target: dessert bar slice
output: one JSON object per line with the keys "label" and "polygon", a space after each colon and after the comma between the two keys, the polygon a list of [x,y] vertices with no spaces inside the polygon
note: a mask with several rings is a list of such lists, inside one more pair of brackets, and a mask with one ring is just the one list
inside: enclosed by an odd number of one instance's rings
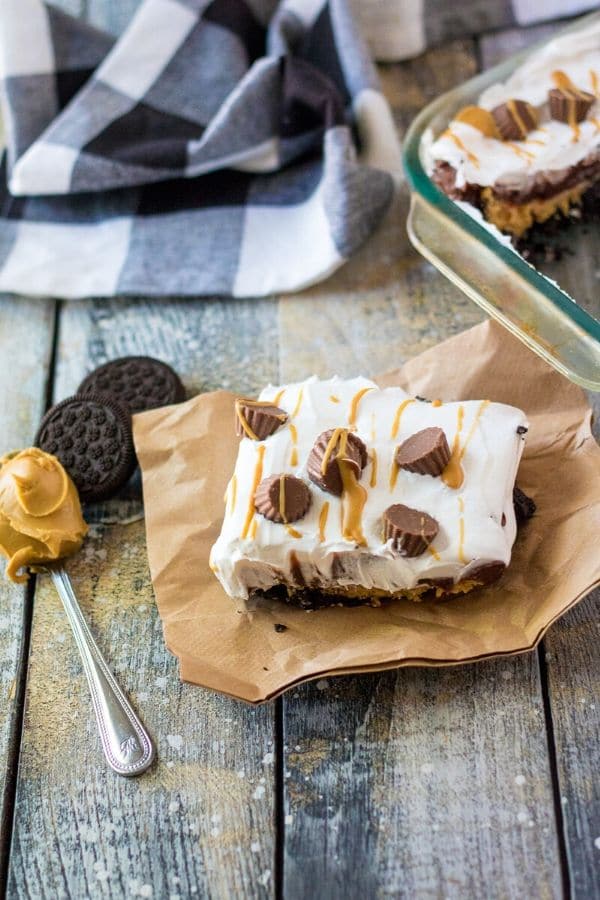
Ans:
{"label": "dessert bar slice", "polygon": [[509,561],[516,534],[513,488],[528,426],[522,410],[485,400],[450,402],[412,397],[399,388],[380,389],[374,382],[360,378],[309,381],[264,389],[258,400],[240,399],[236,402],[236,425],[241,438],[235,470],[227,487],[222,531],[211,552],[211,566],[229,596],[243,600],[264,594],[305,606],[333,603],[380,603],[382,598],[445,596],[461,593],[499,578]]}

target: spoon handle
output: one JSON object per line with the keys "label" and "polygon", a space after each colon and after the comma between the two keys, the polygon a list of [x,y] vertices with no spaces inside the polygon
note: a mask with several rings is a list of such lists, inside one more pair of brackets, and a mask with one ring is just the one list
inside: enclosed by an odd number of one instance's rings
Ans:
{"label": "spoon handle", "polygon": [[151,765],[154,755],[154,749],[151,739],[118,685],[91,634],[80,608],[67,572],[61,565],[50,567],[51,578],[60,596],[73,631],[87,677],[104,753],[111,768],[117,773],[124,776],[134,776],[142,773]]}

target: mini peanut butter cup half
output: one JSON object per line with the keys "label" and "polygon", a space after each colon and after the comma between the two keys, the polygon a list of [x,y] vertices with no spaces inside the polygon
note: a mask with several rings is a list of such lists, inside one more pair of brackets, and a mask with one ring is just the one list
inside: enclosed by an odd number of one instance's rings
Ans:
{"label": "mini peanut butter cup half", "polygon": [[528,133],[538,127],[538,120],[536,111],[529,103],[516,99],[511,99],[493,109],[491,113],[501,138],[505,141],[521,141],[526,139]]}
{"label": "mini peanut butter cup half", "polygon": [[329,429],[319,435],[309,455],[307,463],[307,470],[310,480],[323,490],[336,496],[341,496],[343,491],[343,480],[339,464],[342,460],[354,473],[357,480],[360,478],[368,457],[366,446],[356,434],[344,428]]}
{"label": "mini peanut butter cup half", "polygon": [[430,427],[414,433],[397,448],[395,458],[398,467],[417,474],[436,476],[441,474],[450,460],[451,452],[444,431],[438,427]]}
{"label": "mini peanut butter cup half", "polygon": [[495,560],[484,563],[480,563],[474,562],[472,565],[464,574],[461,581],[473,581],[483,586],[486,586],[497,581],[501,577],[507,566],[501,561]]}
{"label": "mini peanut butter cup half", "polygon": [[384,534],[385,541],[392,540],[393,547],[406,557],[416,557],[422,554],[435,538],[439,530],[438,522],[425,512],[408,507],[402,504],[394,504],[387,508],[383,514]]}
{"label": "mini peanut butter cup half", "polygon": [[593,94],[578,89],[554,88],[548,91],[549,110],[552,119],[568,124],[578,123],[584,120],[595,99]]}
{"label": "mini peanut butter cup half", "polygon": [[276,474],[263,479],[260,483],[255,493],[254,503],[257,512],[269,520],[278,523],[289,523],[297,521],[305,516],[311,504],[311,496],[310,491],[306,483],[300,479],[290,474]]}
{"label": "mini peanut butter cup half", "polygon": [[241,436],[246,436],[253,440],[261,441],[273,434],[287,421],[288,417],[286,412],[268,401],[258,401],[245,398],[240,398],[235,401],[236,424],[236,435]]}

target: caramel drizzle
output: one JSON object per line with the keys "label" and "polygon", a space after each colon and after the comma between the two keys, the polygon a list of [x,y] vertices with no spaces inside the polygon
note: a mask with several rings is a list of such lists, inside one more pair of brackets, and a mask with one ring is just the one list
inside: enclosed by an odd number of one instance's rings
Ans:
{"label": "caramel drizzle", "polygon": [[442,406],[444,402],[440,399],[434,399],[431,404],[433,408],[438,408]]}
{"label": "caramel drizzle", "polygon": [[447,465],[442,474],[442,480],[450,487],[454,489],[460,488],[464,480],[464,472],[461,464],[466,452],[468,446],[475,432],[477,426],[485,410],[490,403],[489,399],[481,402],[475,415],[462,447],[460,445],[460,433],[462,429],[464,417],[464,408],[461,404],[458,409],[457,424],[457,430],[454,440],[450,460]]}
{"label": "caramel drizzle", "polygon": [[529,139],[524,143],[527,145],[533,145],[542,146],[542,147],[546,146],[546,142],[540,140],[534,139]]}
{"label": "caramel drizzle", "polygon": [[291,418],[295,418],[300,410],[303,398],[304,388],[302,387],[299,392],[296,404],[292,413],[291,414]]}
{"label": "caramel drizzle", "polygon": [[279,480],[279,514],[283,522],[287,525],[287,519],[285,511],[285,474],[281,474]]}
{"label": "caramel drizzle", "polygon": [[340,402],[340,398],[334,395],[330,395],[330,401],[337,404],[338,403]]}
{"label": "caramel drizzle", "polygon": [[441,477],[445,484],[454,489],[458,488],[462,485],[464,478],[464,474],[460,460],[460,434],[462,430],[464,418],[464,407],[459,405],[457,413],[457,429],[454,437],[450,460],[442,473]]}
{"label": "caramel drizzle", "polygon": [[343,487],[342,502],[342,535],[345,540],[353,541],[359,545],[363,546],[367,543],[362,530],[362,514],[367,498],[367,490],[359,484],[353,466],[346,460],[338,458],[338,463],[341,475]]}
{"label": "caramel drizzle", "polygon": [[296,426],[289,422],[289,429],[292,440],[292,448],[290,456],[290,465],[295,467],[298,463],[297,440],[297,431]]}
{"label": "caramel drizzle", "polygon": [[237,479],[235,474],[233,474],[228,487],[227,493],[229,501],[230,508],[229,509],[229,514],[232,515],[234,511],[236,503],[237,493]]}
{"label": "caramel drizzle", "polygon": [[262,478],[264,454],[265,452],[265,445],[261,444],[257,449],[256,461],[252,484],[250,492],[248,508],[241,535],[242,540],[247,537],[250,526],[255,514],[254,499],[256,490]]}
{"label": "caramel drizzle", "polygon": [[377,480],[377,474],[378,462],[377,453],[374,447],[371,452],[371,463],[372,463],[370,479],[370,487],[373,488],[376,486]]}
{"label": "caramel drizzle", "polygon": [[395,488],[398,476],[399,471],[399,467],[394,456],[390,469],[389,484],[389,488],[392,492]]}
{"label": "caramel drizzle", "polygon": [[346,448],[348,432],[347,429],[337,427],[333,432],[326,446],[321,465],[321,474],[325,475],[330,458],[339,440],[340,442],[340,447],[338,457],[344,453]]}
{"label": "caramel drizzle", "polygon": [[600,80],[596,71],[592,69],[589,72],[592,91],[596,96],[600,96],[599,85]]}
{"label": "caramel drizzle", "polygon": [[374,442],[376,439],[376,423],[375,414],[374,411],[371,415],[371,440]]}
{"label": "caramel drizzle", "polygon": [[256,536],[258,523],[258,520],[254,517],[251,524],[249,531],[249,535],[251,540],[254,540]]}
{"label": "caramel drizzle", "polygon": [[455,116],[455,121],[462,122],[469,125],[482,133],[485,137],[498,138],[497,128],[491,112],[483,108],[476,106],[467,106],[460,110]]}
{"label": "caramel drizzle", "polygon": [[[298,466],[297,435],[297,429],[290,421],[289,426],[290,433],[292,440],[292,448],[290,456],[290,466]],[[304,388],[302,387],[299,391],[295,407],[290,417],[292,419],[296,417],[300,409],[302,403]]]}
{"label": "caramel drizzle", "polygon": [[579,124],[576,120],[576,99],[585,99],[584,92],[577,88],[563,70],[555,70],[551,75],[553,81],[556,87],[561,90],[567,95],[568,111],[568,123],[572,130],[573,134],[572,142],[578,142],[580,135],[580,129]]}
{"label": "caramel drizzle", "polygon": [[459,149],[464,152],[470,162],[477,168],[479,168],[479,160],[477,156],[468,149],[460,138],[449,129],[442,135],[450,138]]}
{"label": "caramel drizzle", "polygon": [[415,398],[409,398],[402,401],[398,407],[396,411],[391,430],[390,435],[390,439],[395,439],[397,435],[399,428],[402,415],[405,409],[411,404],[415,402]]}
{"label": "caramel drizzle", "polygon": [[506,145],[508,147],[518,156],[526,160],[530,163],[536,158],[534,153],[527,151],[522,148],[511,142],[507,142]]}
{"label": "caramel drizzle", "polygon": [[369,386],[358,391],[354,396],[351,401],[348,418],[349,427],[355,427],[358,410],[358,407],[362,398],[365,394],[374,389]]}
{"label": "caramel drizzle", "polygon": [[272,402],[274,406],[278,406],[285,392],[286,388],[282,387],[275,396]]}
{"label": "caramel drizzle", "polygon": [[464,501],[461,495],[458,500],[460,514],[459,521],[459,535],[458,558],[463,565],[467,562],[464,552],[465,526],[463,512],[464,514]]}
{"label": "caramel drizzle", "polygon": [[433,545],[429,545],[427,548],[428,551],[433,557],[436,561],[439,561],[441,557]]}
{"label": "caramel drizzle", "polygon": [[366,545],[366,540],[362,531],[362,513],[367,497],[367,492],[358,482],[353,465],[343,457],[346,451],[349,432],[344,428],[335,428],[327,444],[321,465],[321,474],[325,475],[329,460],[339,441],[337,460],[343,485],[341,509],[341,528],[343,538],[361,545]]}
{"label": "caramel drizzle", "polygon": [[522,141],[526,137],[529,130],[518,110],[515,100],[511,99],[507,101],[507,106],[520,131],[522,136]]}
{"label": "caramel drizzle", "polygon": [[298,539],[302,537],[302,534],[288,524],[286,524],[285,527],[288,534],[290,536],[293,538]]}
{"label": "caramel drizzle", "polygon": [[328,501],[325,501],[321,509],[319,517],[319,541],[322,543],[325,539],[325,531],[329,510],[330,505]]}
{"label": "caramel drizzle", "polygon": [[[246,406],[257,407],[271,407],[274,405],[274,401],[257,401],[245,399],[237,399],[235,402],[235,411],[237,416],[244,431],[249,438],[256,441],[260,440],[258,437],[250,427],[241,409],[242,403]],[[287,417],[287,413],[276,414],[276,417],[283,423]]]}

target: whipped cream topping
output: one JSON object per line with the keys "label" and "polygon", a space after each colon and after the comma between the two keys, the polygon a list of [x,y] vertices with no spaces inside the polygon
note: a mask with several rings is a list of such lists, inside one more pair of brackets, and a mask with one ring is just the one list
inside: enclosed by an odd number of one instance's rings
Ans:
{"label": "whipped cream topping", "polygon": [[[211,566],[229,596],[245,600],[252,588],[267,589],[283,580],[293,584],[298,566],[308,576],[316,571],[322,580],[331,581],[334,559],[344,553],[348,578],[335,577],[335,583],[393,592],[414,587],[421,578],[451,577],[456,581],[464,576],[473,560],[509,562],[516,533],[512,491],[524,443],[516,428],[528,425],[524,413],[514,407],[486,401],[428,402],[416,399],[399,388],[381,389],[366,378],[318,380],[314,377],[303,382],[264,389],[259,399],[271,401],[289,414],[287,423],[264,441],[241,439],[235,470],[226,492],[223,527],[211,554]],[[360,528],[365,541],[364,546],[343,537],[343,499],[324,492],[307,478],[306,462],[316,439],[323,431],[338,427],[353,429],[367,447],[370,456],[359,482],[366,490],[366,500],[360,514]],[[432,425],[442,428],[460,463],[464,477],[459,487],[448,486],[452,479],[397,470],[393,461],[396,448],[409,436]],[[254,493],[259,482],[268,475],[290,473],[307,481],[313,499],[308,513],[292,527],[272,522],[254,512]],[[382,515],[387,507],[397,502],[428,513],[439,522],[439,532],[432,545],[419,557],[402,558],[383,537]]]}
{"label": "whipped cream topping", "polygon": [[[456,171],[456,186],[461,189],[466,183],[489,187],[504,176],[531,176],[539,172],[565,169],[573,166],[600,149],[600,21],[581,30],[556,38],[535,53],[504,82],[491,86],[482,93],[476,103],[488,111],[511,99],[525,100],[538,110],[539,127],[528,134],[525,141],[504,141],[486,136],[471,125],[454,120],[447,129],[425,152],[427,170],[431,175],[436,161],[448,162]],[[548,91],[556,86],[551,74],[557,71],[565,73],[574,85],[598,98],[576,131],[569,125],[550,118],[547,102]]]}

